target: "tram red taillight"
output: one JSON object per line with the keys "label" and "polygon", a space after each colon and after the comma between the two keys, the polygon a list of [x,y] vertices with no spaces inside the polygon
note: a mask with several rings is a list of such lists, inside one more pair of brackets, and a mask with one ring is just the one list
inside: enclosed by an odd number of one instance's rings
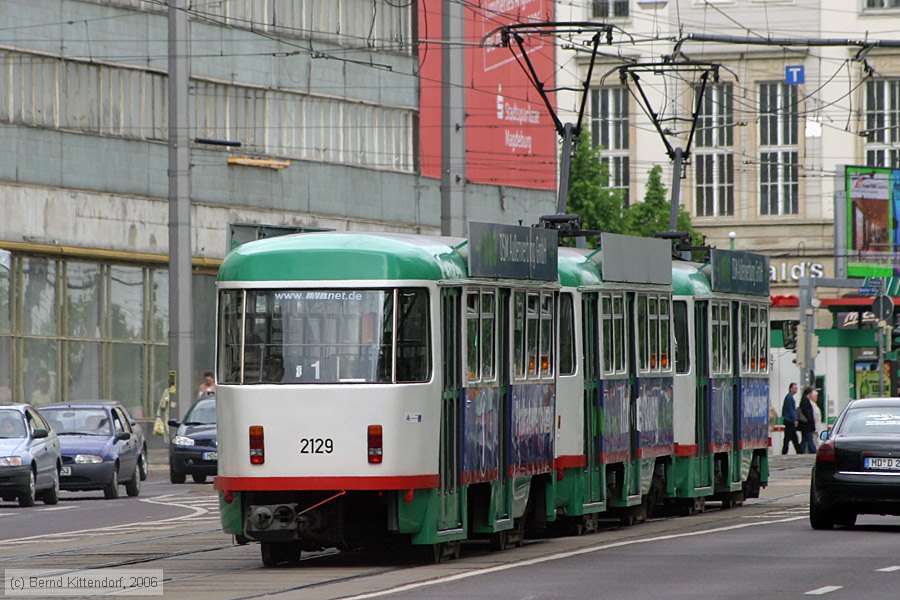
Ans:
{"label": "tram red taillight", "polygon": [[383,430],[381,425],[369,425],[367,430],[368,462],[374,464],[378,464],[382,463],[383,457]]}
{"label": "tram red taillight", "polygon": [[249,426],[249,451],[250,463],[256,465],[263,464],[265,461],[264,442],[264,430],[262,426]]}

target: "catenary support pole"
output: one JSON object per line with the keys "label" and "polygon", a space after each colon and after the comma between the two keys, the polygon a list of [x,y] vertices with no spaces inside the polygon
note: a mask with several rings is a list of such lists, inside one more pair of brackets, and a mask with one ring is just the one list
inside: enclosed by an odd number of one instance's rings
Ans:
{"label": "catenary support pole", "polygon": [[442,109],[441,196],[441,235],[461,237],[466,236],[466,215],[465,198],[466,176],[465,79],[465,46],[451,42],[464,40],[465,3],[452,0],[442,0],[442,39],[449,43],[441,48]]}
{"label": "catenary support pole", "polygon": [[189,26],[187,14],[187,0],[168,0],[168,118],[169,124],[168,159],[169,239],[169,359],[170,383],[176,384],[175,393],[170,395],[170,414],[182,418],[189,408],[194,395],[192,328],[191,223],[190,134],[189,128],[188,93],[190,60],[189,53]]}

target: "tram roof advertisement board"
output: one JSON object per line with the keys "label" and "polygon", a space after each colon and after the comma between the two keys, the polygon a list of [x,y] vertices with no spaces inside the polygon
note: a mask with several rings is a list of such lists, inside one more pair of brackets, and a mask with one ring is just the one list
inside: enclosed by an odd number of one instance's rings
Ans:
{"label": "tram roof advertisement board", "polygon": [[[481,43],[482,39],[501,25],[553,20],[554,4],[553,0],[485,0],[465,4],[465,81],[466,179],[475,183],[547,190],[556,190],[556,130],[552,119],[540,95],[519,63],[522,59],[515,44],[511,48],[498,46],[499,38]],[[445,46],[441,44],[443,0],[423,0],[419,5],[418,23],[420,74],[420,158],[422,175],[434,178],[441,178],[441,117],[442,97],[441,56]],[[525,48],[546,89],[555,88],[554,37],[525,35]],[[549,92],[550,102],[555,105],[555,93]]]}
{"label": "tram roof advertisement board", "polygon": [[557,230],[486,223],[470,222],[469,227],[469,274],[473,277],[531,279],[553,281],[557,279],[558,239]]}
{"label": "tram roof advertisement board", "polygon": [[770,277],[768,256],[742,251],[712,249],[710,258],[712,267],[712,290],[718,292],[725,292],[767,296],[769,292]]}
{"label": "tram roof advertisement board", "polygon": [[671,241],[663,239],[638,237],[604,232],[601,236],[601,267],[603,281],[668,285],[672,283],[672,274]]}
{"label": "tram roof advertisement board", "polygon": [[900,171],[886,168],[856,167],[845,168],[847,264],[847,276],[852,277],[879,276],[884,277],[900,274],[900,232],[897,222],[900,204]]}

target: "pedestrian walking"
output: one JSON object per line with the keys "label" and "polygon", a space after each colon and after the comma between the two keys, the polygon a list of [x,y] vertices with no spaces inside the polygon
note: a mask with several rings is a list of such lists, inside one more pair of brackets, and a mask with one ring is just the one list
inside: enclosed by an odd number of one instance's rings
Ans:
{"label": "pedestrian walking", "polygon": [[784,436],[781,453],[784,455],[788,453],[789,444],[792,443],[797,454],[802,453],[800,445],[797,437],[798,415],[796,402],[794,396],[797,392],[798,387],[796,383],[792,382],[789,386],[789,390],[783,401],[781,414],[784,425]]}
{"label": "pedestrian walking", "polygon": [[807,386],[804,389],[797,413],[798,421],[798,428],[802,436],[799,453],[810,453],[815,454],[817,450],[814,439],[814,435],[816,430],[816,420],[812,404],[816,401],[817,391],[811,387]]}

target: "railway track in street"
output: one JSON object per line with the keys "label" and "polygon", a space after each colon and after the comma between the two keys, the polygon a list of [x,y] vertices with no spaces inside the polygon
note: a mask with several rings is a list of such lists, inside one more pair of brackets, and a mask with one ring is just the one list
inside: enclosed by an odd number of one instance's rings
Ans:
{"label": "railway track in street", "polygon": [[468,577],[488,570],[513,568],[522,563],[546,560],[560,554],[589,552],[608,546],[639,544],[645,539],[686,535],[693,536],[730,527],[753,527],[775,522],[805,519],[806,511],[806,465],[779,470],[778,478],[759,499],[747,502],[743,507],[720,511],[713,503],[707,512],[690,517],[653,519],[633,527],[623,527],[613,522],[604,523],[599,532],[585,536],[529,539],[523,547],[492,554],[487,544],[465,543],[461,559],[439,564],[374,552],[338,552],[305,553],[298,565],[264,569],[260,561],[258,544],[238,545],[218,527],[217,499],[212,493],[156,496],[142,501],[181,507],[185,514],[176,517],[8,539],[0,542],[0,562],[5,568],[28,569],[61,569],[69,573],[84,569],[110,568],[163,569],[165,597],[198,600],[217,598],[246,599],[265,597],[292,597],[301,591],[304,599],[344,598],[439,581],[449,577]]}

